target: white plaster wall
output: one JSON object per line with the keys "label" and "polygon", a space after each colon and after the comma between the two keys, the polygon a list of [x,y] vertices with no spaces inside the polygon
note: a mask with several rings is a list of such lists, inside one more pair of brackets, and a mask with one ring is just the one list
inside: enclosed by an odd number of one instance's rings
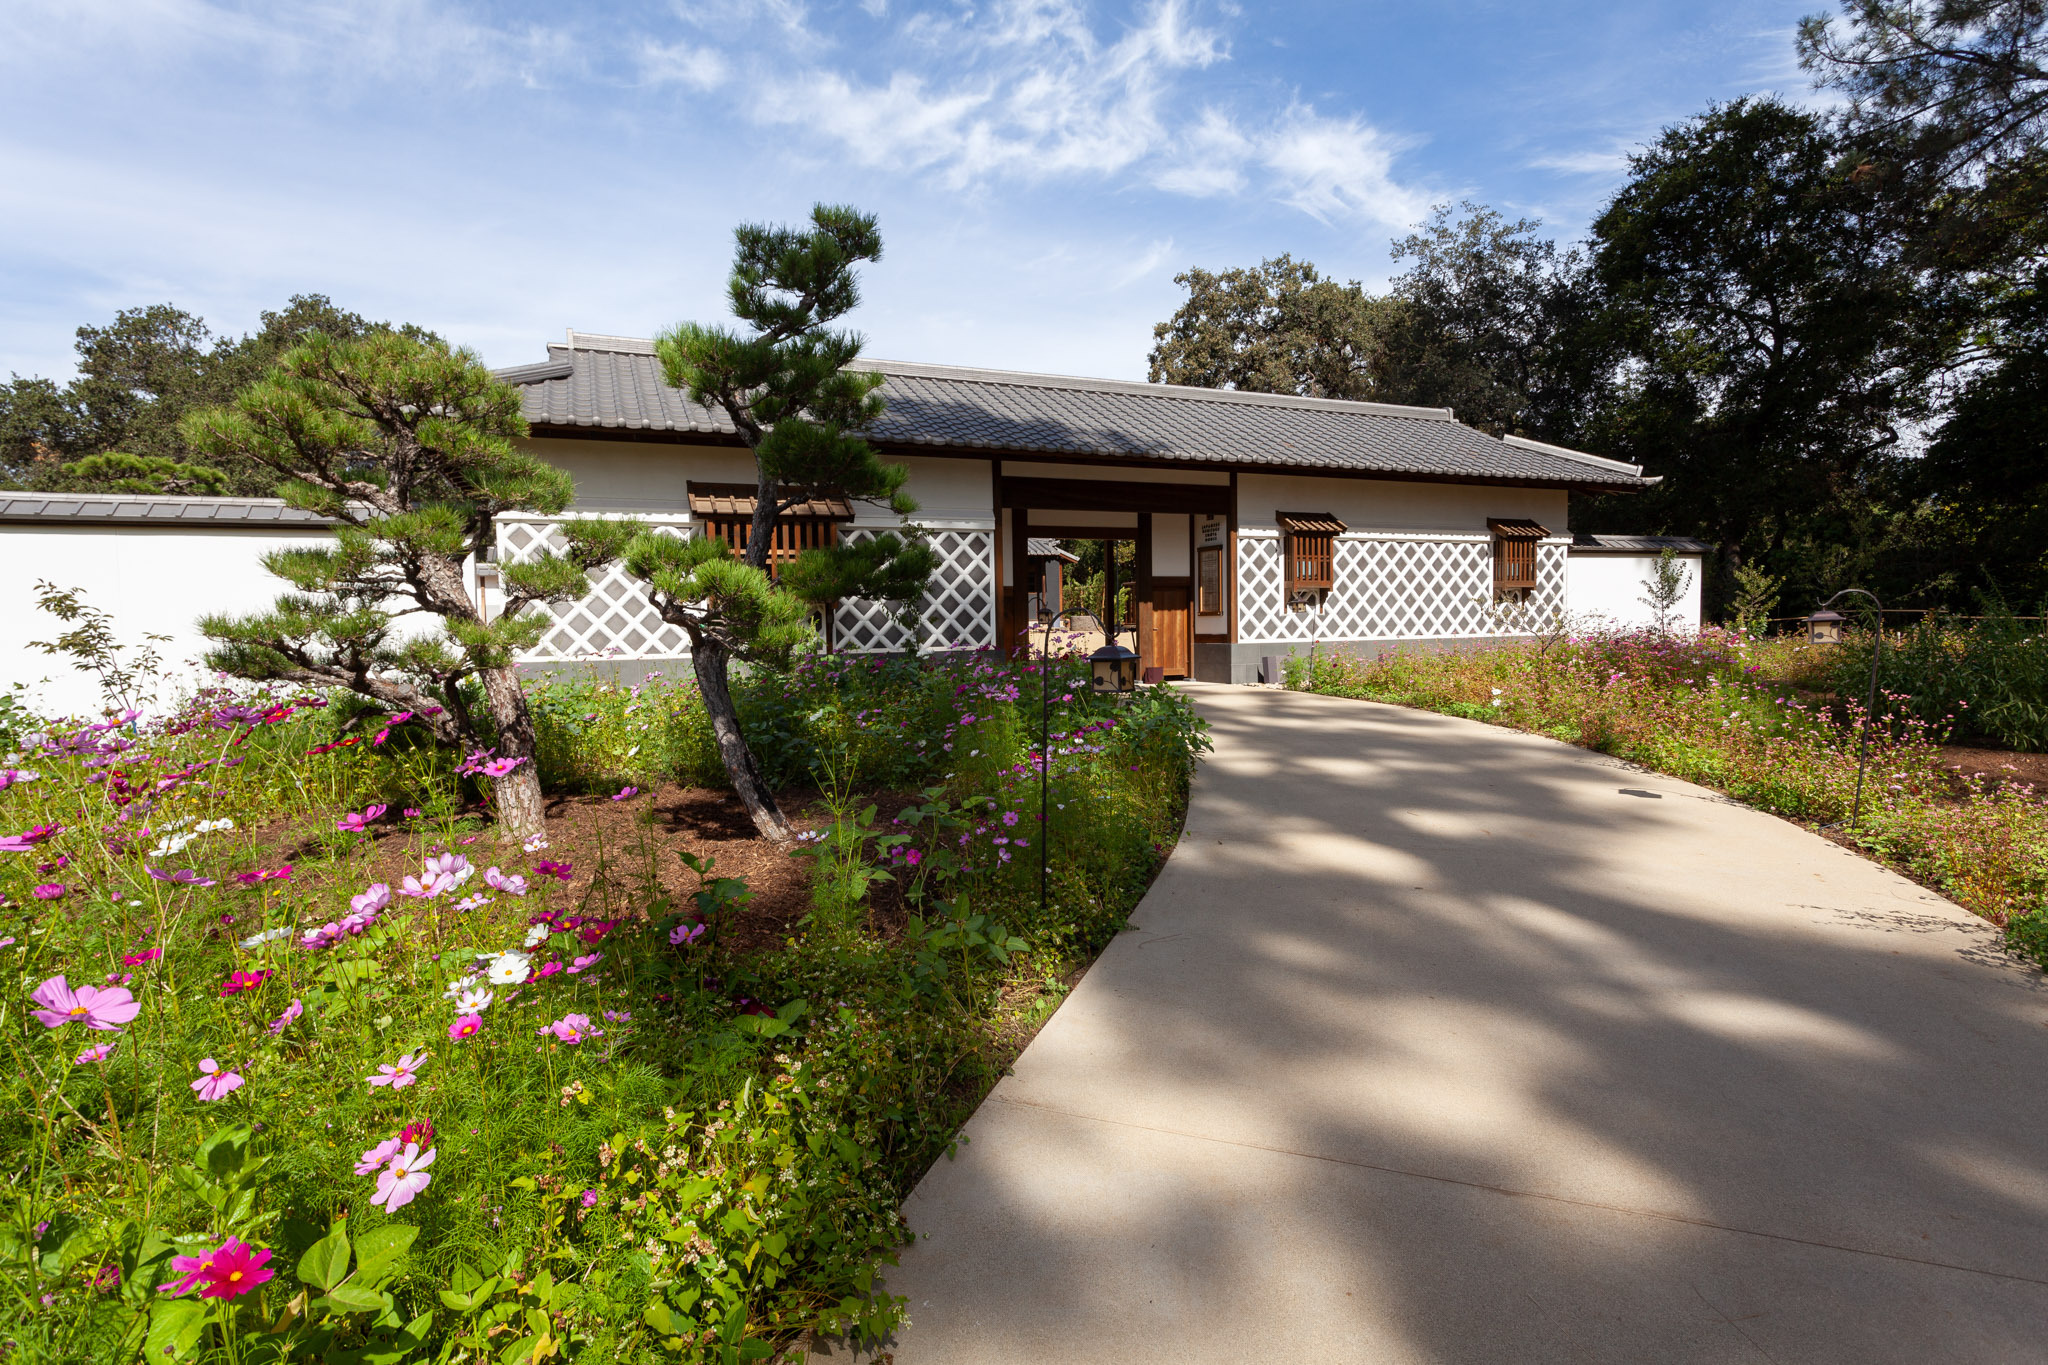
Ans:
{"label": "white plaster wall", "polygon": [[[1655,625],[1653,610],[1642,601],[1654,577],[1655,554],[1567,554],[1566,610],[1573,619],[1623,628],[1641,628]],[[1703,622],[1703,559],[1698,554],[1679,557],[1690,576],[1685,596],[1674,610],[1679,628],[1696,631]]]}
{"label": "white plaster wall", "polygon": [[206,643],[194,624],[201,614],[267,609],[289,585],[262,569],[259,556],[274,548],[321,543],[329,537],[323,529],[284,533],[273,527],[260,530],[11,524],[0,527],[0,579],[9,589],[0,599],[0,685],[27,684],[38,708],[52,714],[96,715],[103,705],[95,677],[74,671],[68,656],[47,655],[29,646],[31,640],[50,640],[69,628],[35,606],[33,588],[38,579],[83,591],[82,601],[110,614],[116,640],[133,648],[143,645],[145,632],[171,636],[170,642],[155,645],[173,675],[173,689],[187,692],[203,674],[196,663]]}
{"label": "white plaster wall", "polygon": [[1568,494],[1561,490],[1408,482],[1372,479],[1240,474],[1238,486],[1238,525],[1243,530],[1277,529],[1277,512],[1327,512],[1345,522],[1350,531],[1447,531],[1487,534],[1487,519],[1530,519],[1558,535],[1565,531]]}
{"label": "white plaster wall", "polygon": [[1158,513],[1152,517],[1152,574],[1169,577],[1186,577],[1192,574],[1190,548],[1190,517],[1186,514]]}

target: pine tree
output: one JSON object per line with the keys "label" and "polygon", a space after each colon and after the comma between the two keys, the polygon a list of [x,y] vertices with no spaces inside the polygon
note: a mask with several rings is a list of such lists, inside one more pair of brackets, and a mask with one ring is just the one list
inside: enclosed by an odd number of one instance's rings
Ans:
{"label": "pine tree", "polygon": [[881,373],[847,368],[863,346],[861,336],[829,327],[858,303],[856,264],[881,258],[881,242],[874,217],[846,207],[818,205],[807,228],[748,224],[737,227],[735,262],[728,289],[733,312],[751,331],[684,323],[661,335],[656,346],[667,380],[700,404],[725,411],[756,460],[756,502],[745,552],[737,558],[720,539],[641,534],[627,547],[625,564],[645,584],[661,618],[682,628],[690,640],[695,674],[727,772],[760,833],[781,843],[794,837],[740,729],[729,688],[730,661],[778,667],[813,636],[811,615],[846,597],[908,602],[922,595],[936,560],[927,544],[885,532],[860,544],[807,550],[774,578],[766,571],[776,526],[787,510],[818,497],[872,502],[906,516],[917,506],[903,491],[908,468],[884,463],[860,432],[882,412]]}
{"label": "pine tree", "polygon": [[[527,430],[517,390],[494,379],[474,354],[419,335],[380,331],[347,342],[316,334],[282,356],[272,371],[227,405],[188,416],[184,433],[194,448],[213,457],[247,460],[276,473],[288,505],[339,521],[333,546],[273,550],[263,563],[295,587],[264,614],[204,617],[200,629],[217,644],[207,663],[236,676],[347,688],[394,710],[410,711],[445,745],[495,749],[494,793],[501,839],[524,839],[543,827],[533,722],[513,667],[514,653],[536,641],[550,621],[533,604],[573,600],[589,592],[588,571],[618,556],[632,531],[621,523],[573,519],[560,524],[568,552],[503,566],[503,608],[487,620],[465,587],[464,563],[494,546],[494,516],[515,509],[558,515],[574,498],[569,475],[512,446]],[[441,618],[439,633],[399,635],[394,618],[415,613]]]}

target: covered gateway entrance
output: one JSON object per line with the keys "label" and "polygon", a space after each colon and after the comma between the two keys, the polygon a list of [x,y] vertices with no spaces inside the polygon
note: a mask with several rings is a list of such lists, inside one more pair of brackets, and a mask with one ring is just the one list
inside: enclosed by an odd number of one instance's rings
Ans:
{"label": "covered gateway entrance", "polygon": [[1002,584],[998,607],[999,638],[1012,654],[1036,642],[1026,638],[1035,626],[1031,540],[1126,541],[1134,544],[1136,571],[1130,586],[1135,607],[1135,641],[1127,623],[1121,641],[1139,653],[1141,670],[1159,669],[1161,678],[1194,677],[1197,644],[1228,644],[1230,627],[1227,589],[1232,490],[1230,481],[1165,483],[1013,474],[1004,470],[996,475]]}

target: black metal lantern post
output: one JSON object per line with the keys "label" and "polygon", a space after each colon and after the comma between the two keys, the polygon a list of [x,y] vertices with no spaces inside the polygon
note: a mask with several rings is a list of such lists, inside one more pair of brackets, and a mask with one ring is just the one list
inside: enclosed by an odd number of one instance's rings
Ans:
{"label": "black metal lantern post", "polygon": [[1874,723],[1879,666],[1884,640],[1883,606],[1875,594],[1863,589],[1849,588],[1837,592],[1807,618],[1810,640],[1819,643],[1840,643],[1844,638],[1843,617],[1831,609],[1842,598],[1853,595],[1868,599],[1875,621],[1872,655],[1865,714],[1859,745],[1857,782],[1849,827],[1854,828],[1860,821],[1860,807],[1864,787],[1870,731]]}
{"label": "black metal lantern post", "polygon": [[[1134,688],[1138,655],[1116,643],[1115,604],[1114,542],[1110,546],[1105,594],[1109,607],[1095,618],[1105,634],[1105,644],[1090,655],[1092,691],[1126,697]],[[1040,910],[1042,915],[1048,903],[1049,847],[1052,822],[1049,795],[1049,686],[1050,670],[1049,639],[1052,626],[1065,616],[1086,614],[1076,609],[1045,612],[1041,593],[1041,745],[1040,749],[1041,795],[1039,845],[1040,877]]]}

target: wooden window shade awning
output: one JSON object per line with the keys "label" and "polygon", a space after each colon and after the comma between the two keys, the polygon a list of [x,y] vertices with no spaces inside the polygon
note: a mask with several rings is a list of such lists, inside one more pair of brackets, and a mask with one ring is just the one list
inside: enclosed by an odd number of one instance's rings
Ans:
{"label": "wooden window shade awning", "polygon": [[1493,576],[1496,596],[1534,590],[1538,584],[1537,545],[1550,534],[1545,527],[1532,521],[1488,519],[1487,525],[1493,536]]}
{"label": "wooden window shade awning", "polygon": [[1280,512],[1275,515],[1284,533],[1285,590],[1290,601],[1300,592],[1329,589],[1334,586],[1335,537],[1347,529],[1342,521],[1327,513],[1300,513]]}
{"label": "wooden window shade awning", "polygon": [[[755,486],[740,484],[711,484],[692,481],[687,484],[689,509],[693,516],[716,518],[751,518],[756,510],[757,492]],[[813,498],[784,510],[783,517],[818,518],[835,521],[851,521],[854,514],[849,502],[843,499]]]}

